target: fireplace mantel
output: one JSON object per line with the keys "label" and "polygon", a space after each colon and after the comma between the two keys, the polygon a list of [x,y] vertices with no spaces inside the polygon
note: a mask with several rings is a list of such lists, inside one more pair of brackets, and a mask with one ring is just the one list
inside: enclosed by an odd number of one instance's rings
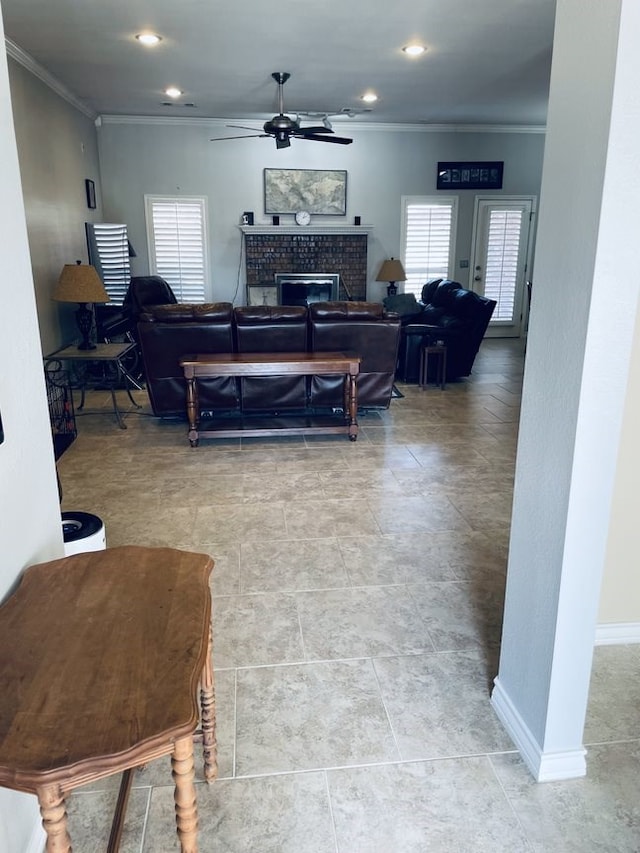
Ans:
{"label": "fireplace mantel", "polygon": [[350,235],[367,234],[371,233],[373,229],[373,225],[361,225],[357,226],[341,225],[319,225],[315,223],[308,226],[298,226],[294,224],[286,225],[242,225],[238,226],[244,235],[276,235],[280,234],[285,235],[308,235],[312,236],[317,235]]}

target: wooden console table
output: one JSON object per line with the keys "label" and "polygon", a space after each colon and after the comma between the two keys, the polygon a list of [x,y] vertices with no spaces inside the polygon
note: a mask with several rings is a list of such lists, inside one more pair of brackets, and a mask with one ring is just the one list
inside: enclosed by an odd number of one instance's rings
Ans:
{"label": "wooden console table", "polygon": [[[180,362],[187,383],[186,400],[189,429],[188,436],[192,447],[196,447],[200,437],[227,437],[272,435],[276,434],[295,435],[306,433],[345,433],[351,441],[357,440],[357,376],[360,370],[361,356],[340,352],[316,352],[312,353],[272,353],[202,354],[183,357]],[[199,419],[200,414],[197,378],[230,377],[265,377],[279,375],[299,376],[310,375],[330,375],[344,374],[344,406],[342,416],[322,417],[294,416],[290,417],[266,418],[261,422],[256,417],[232,426],[221,419],[213,428],[199,429]]]}
{"label": "wooden console table", "polygon": [[71,849],[64,798],[73,788],[125,770],[108,850],[117,852],[132,769],[164,755],[172,755],[177,831],[183,853],[197,852],[197,811],[194,781],[193,736],[199,717],[197,689],[200,682],[206,781],[212,781],[216,774],[214,693],[211,654],[211,601],[208,583],[213,564],[209,556],[170,549],[128,546],[73,556],[27,568],[17,589],[0,609],[0,785],[37,795],[47,839],[47,853],[68,853]]}

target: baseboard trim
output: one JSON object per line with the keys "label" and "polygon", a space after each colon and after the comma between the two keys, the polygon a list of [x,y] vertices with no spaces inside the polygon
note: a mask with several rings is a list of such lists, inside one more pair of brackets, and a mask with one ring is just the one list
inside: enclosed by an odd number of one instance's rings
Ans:
{"label": "baseboard trim", "polygon": [[491,703],[499,719],[513,741],[525,763],[537,782],[558,781],[573,778],[578,778],[586,775],[586,752],[584,748],[551,753],[544,753],[513,704],[498,678],[496,677],[491,697]]}
{"label": "baseboard trim", "polygon": [[599,624],[596,628],[596,632],[595,645],[618,645],[640,643],[640,623],[623,622],[621,623],[609,623]]}

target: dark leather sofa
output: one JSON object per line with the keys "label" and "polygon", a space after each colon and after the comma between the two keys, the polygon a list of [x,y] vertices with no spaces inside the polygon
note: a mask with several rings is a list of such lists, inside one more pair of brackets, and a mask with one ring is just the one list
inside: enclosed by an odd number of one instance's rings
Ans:
{"label": "dark leather sofa", "polygon": [[[186,417],[185,384],[179,361],[182,356],[197,353],[334,351],[355,351],[363,358],[358,379],[358,403],[360,408],[389,407],[400,338],[400,317],[385,311],[381,304],[361,302],[327,302],[301,306],[245,306],[233,308],[231,303],[192,305],[184,304],[149,306],[137,325],[150,401],[155,415],[165,417]],[[198,381],[201,411],[288,412],[318,410],[343,406],[342,377],[278,377],[203,379]]]}
{"label": "dark leather sofa", "polygon": [[407,313],[402,319],[402,332],[397,372],[398,378],[408,382],[418,382],[420,350],[423,343],[443,341],[447,348],[447,362],[446,377],[447,381],[470,375],[474,361],[496,305],[495,301],[488,299],[462,287],[458,282],[446,279],[433,279],[423,286],[420,301],[416,301],[416,311]]}

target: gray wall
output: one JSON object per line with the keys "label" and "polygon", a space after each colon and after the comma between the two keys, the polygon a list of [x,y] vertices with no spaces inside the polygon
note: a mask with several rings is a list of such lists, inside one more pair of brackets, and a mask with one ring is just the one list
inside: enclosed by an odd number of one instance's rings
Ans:
{"label": "gray wall", "polygon": [[[0,446],[0,542],[2,557],[0,564],[0,600],[11,591],[24,568],[29,565],[62,556],[63,547],[51,436],[47,409],[24,208],[12,116],[7,64],[3,55],[0,59],[0,227],[3,237],[0,248],[4,303],[0,318],[0,407],[6,439]],[[0,851],[35,851],[43,848],[36,797],[4,789],[0,789]],[[0,40],[3,35],[0,15]]]}
{"label": "gray wall", "polygon": [[[385,294],[385,285],[374,280],[381,261],[386,257],[400,255],[401,195],[435,194],[436,165],[439,160],[504,160],[505,166],[503,194],[539,194],[544,142],[542,133],[471,133],[357,129],[354,124],[335,125],[338,133],[351,135],[355,142],[347,147],[294,140],[291,148],[277,151],[271,139],[246,139],[210,143],[210,138],[224,134],[220,124],[198,120],[109,119],[98,130],[99,155],[104,189],[104,213],[108,221],[125,221],[139,256],[134,262],[134,275],[148,272],[144,207],[144,194],[205,195],[209,203],[210,255],[212,289],[209,297],[244,303],[244,277],[239,270],[241,248],[240,215],[245,210],[254,210],[257,224],[270,224],[270,218],[263,213],[263,168],[268,167],[290,168],[347,169],[347,217],[321,217],[322,224],[352,224],[355,214],[374,227],[369,239],[368,298],[378,300]],[[463,191],[460,196],[457,260],[469,258],[475,191]],[[468,281],[466,269],[455,277]],[[293,217],[281,217],[281,224],[289,224]],[[241,286],[234,301],[239,275]]]}
{"label": "gray wall", "polygon": [[[93,122],[22,66],[10,58],[9,63],[10,86],[38,315],[43,350],[45,354],[74,339],[78,335],[73,314],[77,306],[56,303],[51,300],[53,289],[63,265],[79,259],[87,263],[87,253],[84,222],[102,220],[100,181],[95,127]],[[95,181],[97,190],[98,206],[94,211],[87,208],[84,182],[87,177]]]}

